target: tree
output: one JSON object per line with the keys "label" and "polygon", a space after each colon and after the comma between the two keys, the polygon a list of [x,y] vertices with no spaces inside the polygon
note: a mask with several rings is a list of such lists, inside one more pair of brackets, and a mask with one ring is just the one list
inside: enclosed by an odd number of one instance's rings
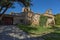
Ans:
{"label": "tree", "polygon": [[[1,12],[0,20],[1,20],[4,14],[7,10],[8,8],[12,7],[13,3],[8,0],[0,0],[0,14]],[[1,14],[2,9],[3,11]]]}
{"label": "tree", "polygon": [[56,25],[60,25],[60,14],[56,14],[55,17],[55,21]]}
{"label": "tree", "polygon": [[29,7],[33,4],[31,3],[32,1],[31,0],[18,0],[18,2],[22,3],[25,7]]}
{"label": "tree", "polygon": [[[22,4],[23,6],[28,7],[31,5],[31,0],[0,0],[0,11],[1,15],[0,18],[1,21],[1,17],[2,18],[4,14],[7,10],[8,9],[13,6],[11,5],[14,5],[14,2],[17,2]],[[3,11],[1,14],[1,11],[2,11],[3,10]],[[4,11],[3,9],[4,8],[5,8]]]}
{"label": "tree", "polygon": [[[0,14],[1,12],[0,19],[0,24],[2,20],[1,20],[4,14],[7,10],[8,9],[14,5],[14,2],[17,2],[21,4],[26,7],[29,7],[31,4],[31,0],[0,0]],[[3,11],[1,14],[2,9]]]}
{"label": "tree", "polygon": [[4,7],[9,8],[9,5],[11,8],[10,4],[11,5],[15,2],[17,2],[21,4],[26,7],[30,6],[31,4],[31,0],[0,0],[0,13],[1,11]]}

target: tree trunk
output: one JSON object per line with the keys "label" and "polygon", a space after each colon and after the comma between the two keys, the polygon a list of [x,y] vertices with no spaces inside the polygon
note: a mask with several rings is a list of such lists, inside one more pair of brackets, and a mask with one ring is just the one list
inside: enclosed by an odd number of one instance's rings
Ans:
{"label": "tree trunk", "polygon": [[3,17],[5,12],[7,11],[8,7],[6,7],[6,8],[2,13],[0,17],[0,22],[2,20],[2,16]]}
{"label": "tree trunk", "polygon": [[[2,21],[2,17],[3,17],[5,12],[6,12],[10,5],[10,4],[11,3],[7,4],[5,9],[2,13],[0,17],[0,24]],[[1,9],[3,9],[2,7]]]}
{"label": "tree trunk", "polygon": [[1,7],[0,9],[0,13],[2,11],[3,7]]}

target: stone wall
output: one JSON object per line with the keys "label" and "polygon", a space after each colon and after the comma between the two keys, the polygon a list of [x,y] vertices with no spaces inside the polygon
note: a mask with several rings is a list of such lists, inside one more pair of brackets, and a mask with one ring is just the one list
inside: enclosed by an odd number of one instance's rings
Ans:
{"label": "stone wall", "polygon": [[32,25],[39,25],[40,15],[41,14],[34,14],[32,21]]}
{"label": "stone wall", "polygon": [[49,17],[48,18],[46,24],[47,28],[50,24],[50,26],[54,26],[55,24],[55,18],[50,9],[50,12],[48,9],[45,14],[42,15]]}
{"label": "stone wall", "polygon": [[[32,12],[29,8],[26,9],[26,8],[23,8],[22,11],[19,17],[14,17],[14,21],[13,24],[16,24],[16,23],[21,23],[21,21],[24,21],[22,23],[26,24],[39,25],[39,20],[40,20],[40,14],[37,13],[36,15],[34,12]],[[48,10],[48,11],[47,10],[45,14],[42,15],[47,16],[48,17],[46,24],[47,26],[52,23],[52,20],[54,24],[55,24],[54,16],[52,14],[51,10],[50,11]],[[28,9],[28,10],[27,9]],[[26,10],[27,10],[27,11]]]}
{"label": "stone wall", "polygon": [[13,24],[17,24],[20,23],[20,17],[15,16],[13,19]]}

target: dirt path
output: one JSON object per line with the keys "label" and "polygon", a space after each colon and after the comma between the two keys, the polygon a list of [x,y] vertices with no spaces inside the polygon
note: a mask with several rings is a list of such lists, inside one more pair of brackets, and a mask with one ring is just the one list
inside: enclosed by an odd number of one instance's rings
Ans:
{"label": "dirt path", "polygon": [[17,27],[13,25],[7,25],[3,26],[0,26],[0,40],[45,40],[41,38],[35,38],[31,37],[26,33],[21,30]]}

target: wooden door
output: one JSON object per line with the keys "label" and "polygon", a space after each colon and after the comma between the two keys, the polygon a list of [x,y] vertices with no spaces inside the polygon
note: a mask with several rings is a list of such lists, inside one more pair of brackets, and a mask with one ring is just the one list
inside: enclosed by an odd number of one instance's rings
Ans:
{"label": "wooden door", "polygon": [[13,23],[13,18],[11,17],[4,17],[3,20],[3,24],[8,25],[12,25]]}

